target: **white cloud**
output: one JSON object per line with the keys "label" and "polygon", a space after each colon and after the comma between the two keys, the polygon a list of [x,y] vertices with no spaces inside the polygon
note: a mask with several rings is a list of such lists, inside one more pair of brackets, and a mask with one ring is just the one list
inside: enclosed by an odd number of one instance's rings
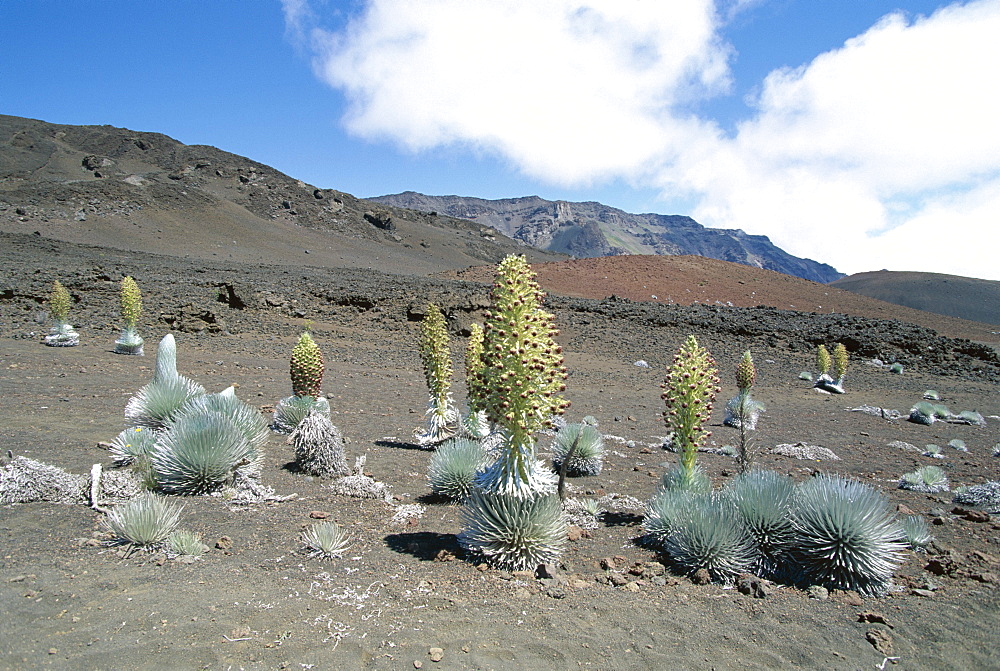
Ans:
{"label": "white cloud", "polygon": [[375,0],[342,31],[312,33],[318,55],[316,69],[324,81],[346,92],[350,107],[345,123],[350,132],[368,139],[388,139],[414,151],[459,143],[502,156],[531,176],[564,185],[642,173],[652,163],[671,159],[699,123],[672,115],[671,106],[723,90],[728,86],[727,51],[717,37],[716,13],[710,0],[678,3],[668,12],[658,3],[622,2],[618,0],[516,2],[487,2],[464,0]]}
{"label": "white cloud", "polygon": [[752,11],[758,0],[729,0],[674,3],[609,0],[578,1],[372,0],[340,30],[299,30],[316,12],[305,0],[285,0],[289,32],[310,35],[318,76],[345,93],[350,108],[344,122],[349,131],[366,139],[391,141],[413,152],[454,144],[500,156],[530,176],[555,184],[578,185],[619,178],[662,188],[667,196],[683,195],[700,203],[692,214],[703,224],[765,234],[789,252],[828,262],[849,273],[878,268],[932,270],[1000,279],[1000,269],[972,239],[991,235],[993,213],[1000,211],[1000,97],[995,92],[996,66],[1000,59],[1000,0],[985,0],[947,7],[924,19],[890,14],[866,32],[798,69],[773,71],[763,82],[753,117],[727,138],[713,122],[684,113],[694,101],[728,92],[730,49],[721,38],[720,15]]}
{"label": "white cloud", "polygon": [[[802,69],[774,71],[765,80],[756,118],[742,125],[734,139],[718,141],[715,148],[694,159],[685,156],[673,167],[682,169],[681,183],[703,196],[694,216],[704,223],[765,233],[789,252],[826,261],[849,273],[877,268],[937,270],[1000,279],[1000,273],[986,257],[973,264],[966,242],[976,234],[988,234],[989,198],[998,194],[992,183],[1000,176],[1000,133],[996,132],[1000,101],[992,84],[1000,57],[1000,3],[994,1],[949,7],[910,23],[902,15],[891,15],[838,50],[822,54]],[[994,212],[1000,207],[999,199],[992,201]]]}

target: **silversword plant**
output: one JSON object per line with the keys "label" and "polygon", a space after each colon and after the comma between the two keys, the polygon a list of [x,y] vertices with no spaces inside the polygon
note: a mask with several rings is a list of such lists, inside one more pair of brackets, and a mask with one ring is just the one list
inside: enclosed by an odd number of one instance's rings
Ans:
{"label": "silversword plant", "polygon": [[430,396],[427,411],[427,426],[422,430],[418,430],[413,434],[419,446],[427,448],[433,447],[457,434],[460,428],[460,417],[450,392],[453,371],[450,353],[450,344],[445,316],[438,306],[432,303],[427,308],[420,330],[419,351],[423,365],[425,378]]}
{"label": "silversword plant", "polygon": [[276,405],[271,429],[279,433],[290,434],[312,410],[329,419],[330,409],[328,400],[320,395],[325,367],[321,350],[308,331],[304,331],[300,336],[291,354],[289,368],[293,395],[280,400]]}
{"label": "silversword plant", "polygon": [[78,346],[79,342],[79,335],[68,321],[69,311],[72,303],[72,299],[68,291],[57,278],[54,282],[49,298],[49,306],[51,315],[55,321],[55,325],[44,339],[46,345],[58,347]]}
{"label": "silversword plant", "polygon": [[138,335],[137,328],[142,311],[142,300],[141,293],[137,284],[131,276],[125,276],[121,283],[120,301],[123,326],[122,333],[116,342],[115,353],[130,355],[143,356],[143,339]]}

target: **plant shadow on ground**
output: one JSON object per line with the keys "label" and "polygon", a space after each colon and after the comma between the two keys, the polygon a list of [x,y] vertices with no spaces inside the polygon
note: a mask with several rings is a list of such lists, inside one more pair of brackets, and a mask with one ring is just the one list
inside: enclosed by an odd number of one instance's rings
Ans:
{"label": "plant shadow on ground", "polygon": [[640,514],[628,512],[610,511],[602,513],[601,520],[604,525],[609,527],[628,526],[640,526],[644,518]]}
{"label": "plant shadow on ground", "polygon": [[381,447],[386,447],[398,449],[415,450],[425,452],[433,451],[413,443],[393,440],[376,440],[374,445]]}
{"label": "plant shadow on ground", "polygon": [[411,555],[423,561],[432,561],[440,558],[443,550],[452,557],[461,556],[463,552],[455,534],[428,532],[412,532],[408,533],[391,534],[385,537],[386,546],[398,553]]}

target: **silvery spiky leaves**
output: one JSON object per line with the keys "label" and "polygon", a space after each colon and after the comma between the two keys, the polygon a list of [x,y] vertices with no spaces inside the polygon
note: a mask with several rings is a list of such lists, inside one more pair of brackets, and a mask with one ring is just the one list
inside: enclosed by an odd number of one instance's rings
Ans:
{"label": "silvery spiky leaves", "polygon": [[720,390],[715,363],[708,350],[698,344],[696,338],[692,334],[679,349],[667,371],[661,396],[666,406],[663,416],[668,429],[674,433],[673,443],[681,454],[680,461],[681,469],[689,474],[694,472],[698,446],[703,446],[711,433],[703,427],[710,417],[715,396]]}
{"label": "silvery spiky leaves", "polygon": [[195,532],[184,530],[176,530],[166,538],[166,547],[169,555],[178,556],[199,557],[209,550],[208,546],[203,542],[201,536]]}
{"label": "silvery spiky leaves", "polygon": [[235,394],[235,388],[231,386],[217,394],[208,394],[190,399],[175,413],[171,426],[183,418],[213,413],[217,413],[229,419],[242,434],[250,448],[249,460],[243,467],[245,471],[254,472],[259,471],[263,458],[262,449],[268,438],[269,434],[267,423],[257,409],[239,400]]}
{"label": "silvery spiky leaves", "polygon": [[551,447],[553,454],[553,465],[556,470],[561,470],[564,461],[569,457],[566,467],[567,475],[573,477],[599,475],[603,466],[604,444],[602,435],[596,427],[587,423],[569,423],[560,428],[555,437]]}
{"label": "silvery spiky leaves", "polygon": [[421,357],[426,382],[430,396],[428,404],[426,427],[413,433],[417,442],[421,447],[432,447],[455,435],[461,428],[461,420],[449,391],[453,373],[446,319],[438,306],[432,303],[428,307],[420,326],[419,352]]}
{"label": "silvery spiky leaves", "polygon": [[158,345],[153,379],[128,400],[125,410],[126,423],[130,426],[140,426],[156,429],[163,429],[181,406],[190,399],[204,394],[205,390],[202,386],[187,378],[178,374],[176,366],[176,344],[172,334],[166,334]]}
{"label": "silvery spiky leaves", "polygon": [[131,276],[127,276],[122,279],[120,298],[123,327],[122,333],[116,343],[115,353],[131,355],[143,356],[143,339],[137,334],[137,326],[142,310],[142,304],[141,293],[135,280]]}
{"label": "silvery spiky leaves", "polygon": [[949,491],[949,485],[947,477],[942,469],[936,466],[928,465],[920,468],[913,472],[904,474],[901,479],[898,486],[903,489],[926,493],[933,493]]}
{"label": "silvery spiky leaves", "polygon": [[475,476],[487,466],[489,460],[479,441],[462,438],[452,438],[439,446],[430,459],[428,477],[431,488],[434,493],[456,501],[464,501],[469,495],[473,487]]}
{"label": "silvery spiky leaves", "polygon": [[311,557],[332,558],[339,557],[350,548],[350,537],[336,522],[327,521],[313,524],[303,531],[300,540]]}
{"label": "silvery spiky leaves", "polygon": [[676,527],[682,513],[693,505],[694,501],[708,495],[707,490],[703,492],[697,492],[686,489],[661,487],[648,503],[643,523],[648,538],[652,544],[661,548],[670,534]]}
{"label": "silvery spiky leaves", "polygon": [[793,555],[804,578],[808,583],[835,589],[853,590],[867,596],[878,596],[887,590],[894,569],[901,561],[901,551],[906,547],[901,526],[895,518],[889,500],[877,491],[859,482],[842,478],[821,475],[799,486],[796,493],[792,519],[795,530]]}
{"label": "silvery spiky leaves", "polygon": [[793,527],[790,519],[795,490],[792,480],[773,471],[752,470],[739,476],[728,484],[721,495],[730,501],[754,541],[757,551],[750,567],[756,576],[772,578],[778,575],[790,549],[793,537]]}
{"label": "silvery spiky leaves", "polygon": [[748,431],[754,431],[760,416],[767,409],[764,405],[751,397],[749,393],[741,394],[727,401],[724,425],[736,428],[744,428]]}
{"label": "silvery spiky leaves", "polygon": [[116,466],[124,466],[132,464],[138,459],[148,456],[157,438],[157,432],[147,427],[137,426],[127,428],[118,434],[110,443],[109,451]]}
{"label": "silvery spiky leaves", "polygon": [[155,548],[164,542],[177,527],[182,507],[169,502],[159,496],[149,493],[145,493],[114,509],[107,516],[105,524],[114,535],[116,544],[128,544],[143,548]]}
{"label": "silvery spiky leaves", "polygon": [[911,549],[917,550],[921,550],[927,547],[934,539],[929,530],[926,520],[922,517],[918,515],[908,515],[902,519],[902,526],[905,538]]}
{"label": "silvery spiky leaves", "polygon": [[468,383],[475,408],[483,409],[489,421],[501,427],[507,439],[507,444],[500,457],[477,481],[477,486],[485,491],[508,496],[528,498],[553,490],[556,483],[555,475],[535,457],[535,432],[551,424],[551,418],[564,412],[569,404],[558,394],[565,390],[566,369],[563,365],[562,349],[553,339],[556,334],[553,315],[540,308],[544,297],[524,256],[508,256],[499,264],[491,295],[492,308],[485,316],[482,367]]}
{"label": "silvery spiky leaves", "polygon": [[595,529],[599,527],[599,519],[603,512],[600,501],[593,499],[568,498],[563,501],[563,510],[569,524],[585,529]]}
{"label": "silvery spiky leaves", "polygon": [[215,492],[233,480],[236,470],[243,466],[251,466],[257,461],[259,454],[251,445],[242,430],[228,417],[220,412],[207,411],[178,417],[157,441],[149,458],[158,488],[165,492],[183,494],[198,494]]}
{"label": "silvery spiky leaves", "polygon": [[458,536],[459,543],[474,560],[480,559],[497,568],[508,570],[520,570],[533,569],[540,564],[551,562],[560,555],[566,540],[566,525],[558,496],[550,494],[527,498],[484,492],[474,488],[467,505],[463,509],[464,530]]}
{"label": "silvery spiky leaves", "polygon": [[350,469],[347,465],[342,436],[338,428],[332,424],[328,417],[311,410],[308,415],[301,421],[291,435],[291,440],[294,446],[296,464],[302,472],[317,476],[344,476],[350,474]]}
{"label": "silvery spiky leaves", "polygon": [[330,408],[328,400],[323,397],[314,398],[310,396],[297,396],[293,395],[280,400],[275,407],[272,420],[271,429],[277,433],[286,434],[292,433],[299,424],[312,412],[316,413],[328,418],[330,414]]}
{"label": "silvery spiky leaves", "polygon": [[44,338],[44,343],[49,346],[64,347],[75,346],[79,344],[79,335],[68,322],[68,315],[72,300],[68,291],[59,280],[55,280],[49,298],[50,312],[55,322],[55,326],[50,330],[50,334]]}
{"label": "silvery spiky leaves", "polygon": [[712,489],[711,481],[697,463],[691,468],[686,468],[682,465],[678,465],[665,471],[661,479],[660,488],[666,490],[678,490],[696,493],[707,493]]}
{"label": "silvery spiky leaves", "polygon": [[663,548],[669,556],[670,561],[682,574],[691,575],[702,569],[706,570],[714,581],[729,583],[739,574],[748,571],[755,561],[756,551],[752,537],[744,526],[731,502],[722,497],[711,494],[693,497],[689,505],[680,511],[669,534],[663,542]]}

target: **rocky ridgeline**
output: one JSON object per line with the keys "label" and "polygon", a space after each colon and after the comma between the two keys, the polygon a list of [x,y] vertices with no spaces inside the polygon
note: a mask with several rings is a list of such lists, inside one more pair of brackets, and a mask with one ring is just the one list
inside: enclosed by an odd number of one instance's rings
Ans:
{"label": "rocky ridgeline", "polygon": [[374,202],[422,211],[430,211],[464,219],[490,226],[533,247],[583,258],[625,254],[696,255],[762,268],[822,283],[830,282],[844,276],[829,265],[793,256],[777,247],[765,236],[747,234],[741,230],[706,228],[690,217],[681,215],[633,214],[595,202],[550,201],[535,196],[493,200],[456,196],[430,196],[414,192],[405,192],[369,199]]}

